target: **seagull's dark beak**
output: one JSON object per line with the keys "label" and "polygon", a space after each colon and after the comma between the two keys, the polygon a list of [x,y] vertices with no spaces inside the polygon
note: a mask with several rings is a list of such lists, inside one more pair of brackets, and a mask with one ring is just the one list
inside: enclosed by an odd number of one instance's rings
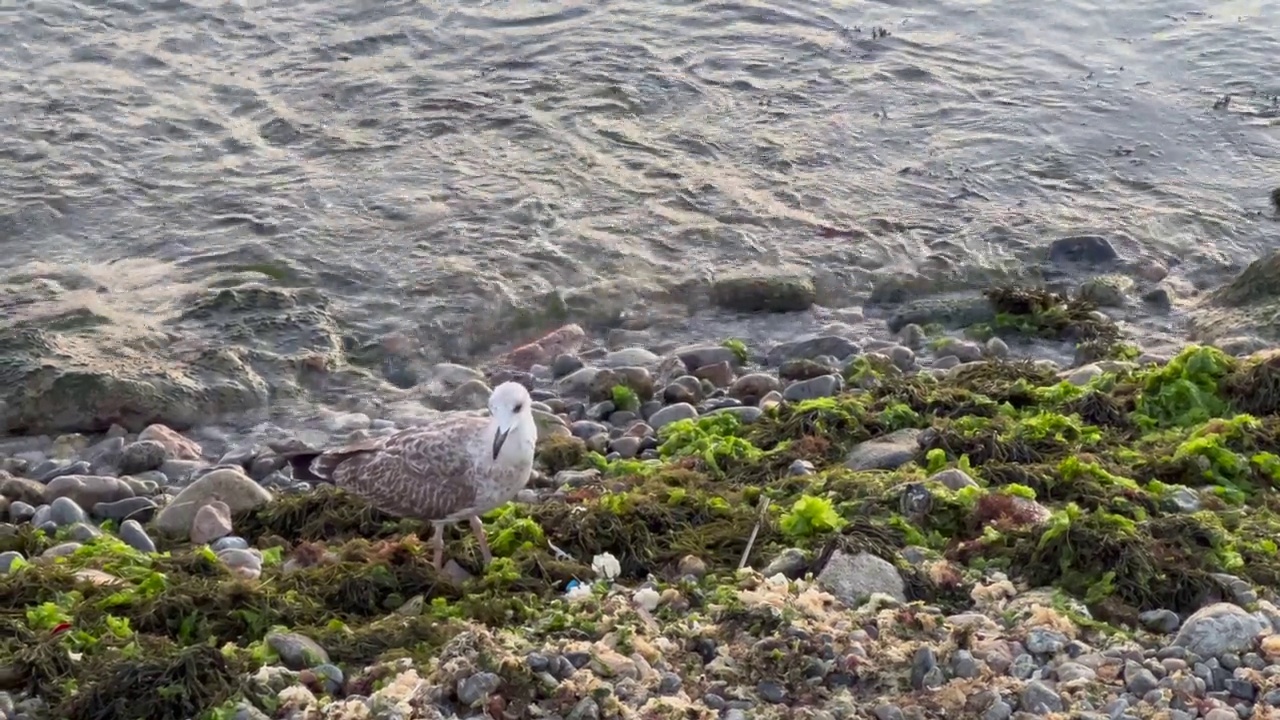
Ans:
{"label": "seagull's dark beak", "polygon": [[501,449],[511,429],[503,429],[499,428],[495,434],[493,446],[493,459],[496,461],[499,455]]}

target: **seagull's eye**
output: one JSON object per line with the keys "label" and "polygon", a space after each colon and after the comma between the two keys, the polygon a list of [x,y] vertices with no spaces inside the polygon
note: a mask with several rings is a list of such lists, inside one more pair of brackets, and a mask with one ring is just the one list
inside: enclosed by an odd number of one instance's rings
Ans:
{"label": "seagull's eye", "polygon": [[523,405],[524,404],[520,403],[515,406],[514,411],[514,412],[518,414],[518,413],[522,412],[523,408]]}

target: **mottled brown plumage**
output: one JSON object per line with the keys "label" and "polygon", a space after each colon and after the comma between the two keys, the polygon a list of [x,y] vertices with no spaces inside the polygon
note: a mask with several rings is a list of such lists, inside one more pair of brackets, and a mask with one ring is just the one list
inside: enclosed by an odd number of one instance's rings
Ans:
{"label": "mottled brown plumage", "polygon": [[495,390],[489,402],[490,418],[454,412],[386,437],[366,439],[330,450],[287,453],[296,477],[328,481],[361,497],[384,513],[433,522],[437,568],[443,559],[443,524],[469,519],[487,563],[491,558],[479,516],[509,501],[526,484],[532,468],[536,432],[527,391],[517,383],[504,383]]}

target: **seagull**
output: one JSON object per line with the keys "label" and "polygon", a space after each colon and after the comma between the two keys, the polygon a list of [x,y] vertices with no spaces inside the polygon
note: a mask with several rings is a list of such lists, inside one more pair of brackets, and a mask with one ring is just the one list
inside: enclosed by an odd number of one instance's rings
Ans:
{"label": "seagull", "polygon": [[493,560],[480,516],[510,501],[527,483],[532,471],[537,435],[528,389],[516,382],[505,382],[492,391],[488,404],[488,417],[462,412],[444,413],[423,424],[383,437],[362,440],[334,449],[284,452],[296,478],[330,483],[363,498],[378,510],[394,516],[421,520],[432,523],[433,565],[438,572],[443,566],[445,525],[467,519],[476,538],[486,567]]}

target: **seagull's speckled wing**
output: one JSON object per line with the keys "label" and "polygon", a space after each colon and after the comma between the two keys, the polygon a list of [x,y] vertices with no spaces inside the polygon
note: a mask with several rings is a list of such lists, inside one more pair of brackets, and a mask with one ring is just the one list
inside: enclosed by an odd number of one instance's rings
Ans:
{"label": "seagull's speckled wing", "polygon": [[313,463],[317,470],[327,470],[335,484],[362,497],[379,510],[396,516],[430,520],[460,519],[476,504],[478,473],[472,451],[474,441],[486,428],[488,420],[482,417],[454,416],[446,420],[407,429],[385,438],[374,438],[324,453]]}

